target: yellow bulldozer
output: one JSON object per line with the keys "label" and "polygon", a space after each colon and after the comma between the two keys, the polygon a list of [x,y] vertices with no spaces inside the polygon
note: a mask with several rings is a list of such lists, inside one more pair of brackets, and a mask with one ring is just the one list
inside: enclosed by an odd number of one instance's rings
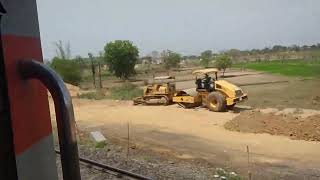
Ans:
{"label": "yellow bulldozer", "polygon": [[171,82],[174,81],[175,77],[171,76],[163,76],[159,77],[154,77],[153,82],[151,85],[147,85],[144,89],[144,92],[142,97],[138,97],[134,99],[133,100],[133,104],[136,105],[142,104],[149,105],[168,105],[172,103],[172,99],[176,91],[176,88],[175,83]]}
{"label": "yellow bulldozer", "polygon": [[[221,112],[225,111],[229,108],[230,109],[234,107],[236,103],[240,102],[247,99],[247,94],[244,93],[241,88],[240,88],[235,85],[224,80],[218,80],[218,69],[212,68],[209,69],[197,70],[192,73],[196,76],[196,88],[188,89],[177,92],[173,98],[173,102],[178,104],[184,108],[190,108],[199,106],[203,106],[208,108],[209,110],[217,112]],[[214,75],[214,77],[210,76]]]}

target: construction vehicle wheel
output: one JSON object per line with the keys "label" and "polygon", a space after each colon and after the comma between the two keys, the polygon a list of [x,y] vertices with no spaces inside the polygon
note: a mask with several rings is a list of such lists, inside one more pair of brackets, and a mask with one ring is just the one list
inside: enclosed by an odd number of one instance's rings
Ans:
{"label": "construction vehicle wheel", "polygon": [[160,98],[160,100],[161,104],[162,104],[166,106],[170,104],[169,98],[166,96],[164,96]]}
{"label": "construction vehicle wheel", "polygon": [[221,112],[226,111],[226,101],[225,96],[218,92],[213,92],[208,95],[207,103],[207,107],[210,111]]}

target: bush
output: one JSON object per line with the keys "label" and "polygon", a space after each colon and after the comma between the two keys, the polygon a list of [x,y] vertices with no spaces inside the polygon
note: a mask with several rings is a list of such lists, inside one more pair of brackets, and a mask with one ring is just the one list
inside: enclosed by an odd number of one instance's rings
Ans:
{"label": "bush", "polygon": [[105,94],[102,90],[97,90],[92,92],[84,93],[80,95],[79,94],[79,98],[91,99],[98,100],[105,99],[105,98],[117,100],[131,100],[136,97],[142,96],[143,94],[143,90],[138,87],[137,86],[130,83],[124,83],[124,84],[118,87],[114,87],[110,89],[110,94],[106,95]]}
{"label": "bush", "polygon": [[50,65],[50,67],[56,71],[62,78],[66,83],[70,83],[70,84],[78,86],[82,80],[82,76],[81,78],[82,72],[81,67],[79,63],[74,60],[68,60],[62,59],[55,57]]}
{"label": "bush", "polygon": [[111,95],[110,95],[112,99],[121,100],[131,100],[136,97],[142,96],[143,94],[143,90],[134,85],[130,83],[124,83],[124,84],[118,87],[115,87],[111,88]]}

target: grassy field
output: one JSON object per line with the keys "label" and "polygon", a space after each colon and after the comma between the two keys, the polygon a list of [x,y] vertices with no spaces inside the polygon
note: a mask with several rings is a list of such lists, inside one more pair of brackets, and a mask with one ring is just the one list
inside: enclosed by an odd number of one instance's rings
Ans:
{"label": "grassy field", "polygon": [[283,62],[279,61],[263,62],[254,62],[237,64],[233,65],[233,67],[240,68],[250,69],[254,70],[267,72],[289,76],[311,77],[320,77],[320,61],[313,61],[293,60],[287,60]]}
{"label": "grassy field", "polygon": [[132,84],[128,83],[124,83],[123,85],[119,87],[115,87],[111,88],[111,92],[110,97],[111,99],[122,100],[131,100],[136,97],[142,96],[143,94],[143,90]]}
{"label": "grassy field", "polygon": [[103,89],[98,89],[94,91],[82,94],[78,97],[88,99],[93,99],[97,100],[104,99],[124,100],[132,100],[132,99],[143,95],[143,90],[140,88],[130,83],[123,83],[122,85],[118,87],[114,87],[110,88],[109,93],[105,93],[109,90]]}

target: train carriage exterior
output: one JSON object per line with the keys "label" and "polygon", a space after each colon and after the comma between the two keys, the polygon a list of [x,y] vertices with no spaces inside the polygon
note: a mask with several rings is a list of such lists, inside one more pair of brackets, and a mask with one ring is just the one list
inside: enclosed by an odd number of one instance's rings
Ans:
{"label": "train carriage exterior", "polygon": [[[56,155],[54,149],[47,91],[45,85],[35,78],[29,79],[24,79],[21,75],[22,68],[18,66],[22,62],[31,61],[39,62],[39,64],[43,61],[40,36],[36,0],[0,0],[1,25],[0,58],[0,179],[3,180],[57,180]],[[29,74],[35,75],[33,69],[29,67]],[[79,172],[72,179],[80,179]]]}

